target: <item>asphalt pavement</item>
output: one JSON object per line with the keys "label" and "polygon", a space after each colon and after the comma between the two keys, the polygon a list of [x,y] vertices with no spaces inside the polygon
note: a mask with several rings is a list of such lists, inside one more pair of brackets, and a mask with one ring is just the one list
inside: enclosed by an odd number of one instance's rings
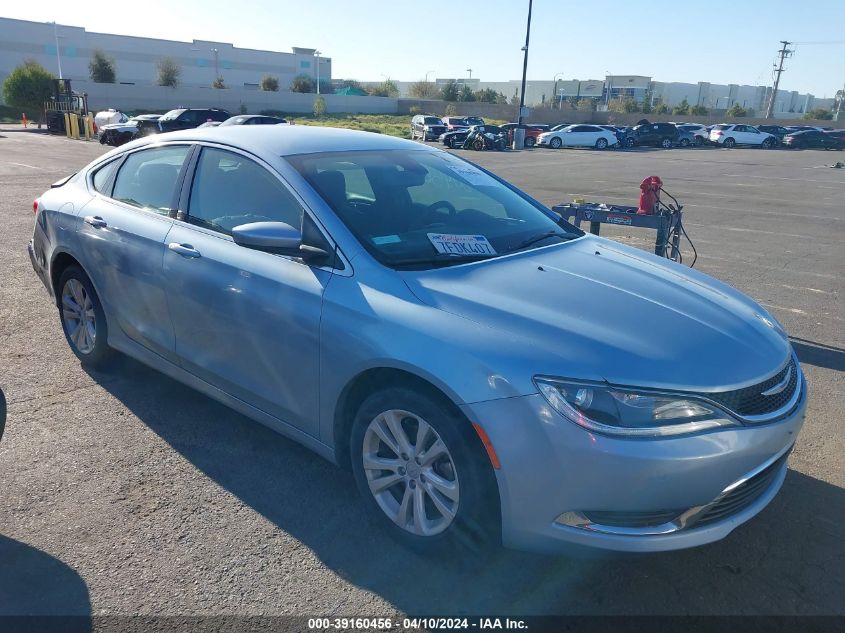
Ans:
{"label": "asphalt pavement", "polygon": [[[834,152],[701,149],[607,151],[577,150],[463,153],[549,205],[579,197],[598,202],[636,205],[640,180],[655,173],[685,206],[685,225],[699,252],[697,268],[743,290],[770,310],[786,326],[806,373],[810,391],[807,420],[793,453],[784,489],[767,509],[721,542],[692,550],[646,556],[547,557],[502,550],[485,557],[443,560],[411,554],[388,539],[364,517],[351,475],[286,439],[186,387],[129,360],[110,374],[85,373],[65,343],[56,310],[31,268],[25,249],[33,227],[32,201],[54,181],[73,172],[106,150],[98,144],[21,131],[18,126],[0,126],[0,385],[7,395],[9,419],[0,449],[0,614],[283,614],[328,615],[457,614],[792,615],[845,613],[845,448],[841,423],[845,382],[845,170],[825,167],[844,155]],[[653,233],[615,226],[607,235],[646,249],[653,246]]]}

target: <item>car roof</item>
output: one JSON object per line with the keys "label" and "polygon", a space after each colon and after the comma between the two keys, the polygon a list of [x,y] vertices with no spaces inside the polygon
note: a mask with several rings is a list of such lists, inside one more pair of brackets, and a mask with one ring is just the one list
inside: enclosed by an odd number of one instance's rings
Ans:
{"label": "car roof", "polygon": [[133,147],[165,141],[174,140],[216,142],[242,148],[248,151],[270,155],[281,156],[310,153],[370,150],[398,150],[396,149],[438,151],[408,140],[376,133],[336,128],[303,125],[275,126],[234,126],[198,128],[149,136],[133,143]]}

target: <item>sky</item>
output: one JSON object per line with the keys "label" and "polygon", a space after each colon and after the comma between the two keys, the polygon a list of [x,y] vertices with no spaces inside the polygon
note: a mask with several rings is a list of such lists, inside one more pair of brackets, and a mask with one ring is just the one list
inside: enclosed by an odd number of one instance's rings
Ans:
{"label": "sky", "polygon": [[[136,4],[101,2],[86,4],[54,0],[40,0],[36,3],[5,3],[0,16],[80,26],[90,31],[190,41],[194,39],[226,42],[245,48],[289,51],[291,46],[317,48],[333,61],[333,77],[375,81],[386,77],[406,81],[442,77],[477,77],[486,82],[521,78],[528,0],[345,0],[249,0],[240,4],[227,0],[145,0]],[[602,79],[606,74],[651,76],[654,80],[769,85],[781,39],[796,42],[781,82],[781,89],[812,93],[818,97],[832,97],[845,83],[845,0],[816,0],[810,10],[792,0],[711,0],[703,4],[652,0],[644,10],[629,0],[534,0],[529,54],[528,79],[551,79],[557,74],[566,79]]]}

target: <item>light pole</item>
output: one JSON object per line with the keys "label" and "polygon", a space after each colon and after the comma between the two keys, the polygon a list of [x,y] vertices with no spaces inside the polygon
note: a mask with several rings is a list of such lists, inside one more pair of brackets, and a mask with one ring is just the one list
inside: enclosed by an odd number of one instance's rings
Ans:
{"label": "light pole", "polygon": [[560,99],[559,106],[559,110],[562,110],[562,105],[564,97],[565,89],[561,88],[559,91]]}
{"label": "light pole", "polygon": [[319,95],[320,93],[320,58],[321,52],[316,49],[314,54],[316,58],[316,94]]}
{"label": "light pole", "polygon": [[606,101],[606,107],[610,108],[609,107],[609,102],[610,96],[612,89],[612,77],[609,70],[606,70],[607,86]]}
{"label": "light pole", "polygon": [[215,80],[216,81],[220,78],[219,69],[219,51],[216,47],[211,49],[214,56]]}
{"label": "light pole", "polygon": [[56,51],[58,70],[59,79],[63,79],[60,52],[59,41],[59,37],[57,33],[57,25],[55,21],[53,21],[54,31],[54,37],[55,41]]}
{"label": "light pole", "polygon": [[525,45],[521,49],[524,53],[523,72],[522,77],[518,119],[518,126],[514,131],[513,149],[523,149],[525,132],[523,126],[523,110],[525,103],[525,93],[530,33],[531,17],[533,0],[529,0]]}
{"label": "light pole", "polygon": [[429,80],[428,79],[429,74],[436,72],[435,70],[428,70],[430,71],[426,71],[425,78],[425,83],[428,83]]}
{"label": "light pole", "polygon": [[[557,94],[558,90],[557,89],[558,77],[562,75],[563,73],[564,72],[559,72],[554,75],[553,80],[554,81],[553,94]],[[562,107],[562,103],[561,101],[561,105]]]}
{"label": "light pole", "polygon": [[472,76],[472,70],[473,69],[469,68],[465,70],[468,74],[468,79],[471,80]]}

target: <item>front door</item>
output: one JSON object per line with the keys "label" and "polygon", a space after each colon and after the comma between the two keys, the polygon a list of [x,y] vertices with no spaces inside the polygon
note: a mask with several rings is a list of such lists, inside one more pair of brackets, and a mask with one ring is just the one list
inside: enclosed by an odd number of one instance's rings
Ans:
{"label": "front door", "polygon": [[184,221],[176,220],[165,241],[164,270],[168,284],[168,300],[176,337],[176,351],[184,368],[207,382],[261,410],[316,436],[318,432],[318,391],[319,327],[323,294],[332,272],[307,265],[301,260],[246,248],[233,243],[230,230],[238,225],[262,221],[281,221],[301,229],[305,217],[303,207],[277,176],[265,166],[243,154],[205,146],[198,159],[185,208]]}
{"label": "front door", "polygon": [[108,164],[94,175],[94,186],[100,193],[80,210],[80,252],[86,269],[114,321],[109,325],[119,327],[129,338],[171,361],[175,360],[173,331],[166,302],[162,266],[165,238],[173,222],[169,215],[176,204],[178,183],[191,145],[167,145],[133,152],[120,164],[116,176],[106,174],[104,170],[119,166],[117,162]]}

